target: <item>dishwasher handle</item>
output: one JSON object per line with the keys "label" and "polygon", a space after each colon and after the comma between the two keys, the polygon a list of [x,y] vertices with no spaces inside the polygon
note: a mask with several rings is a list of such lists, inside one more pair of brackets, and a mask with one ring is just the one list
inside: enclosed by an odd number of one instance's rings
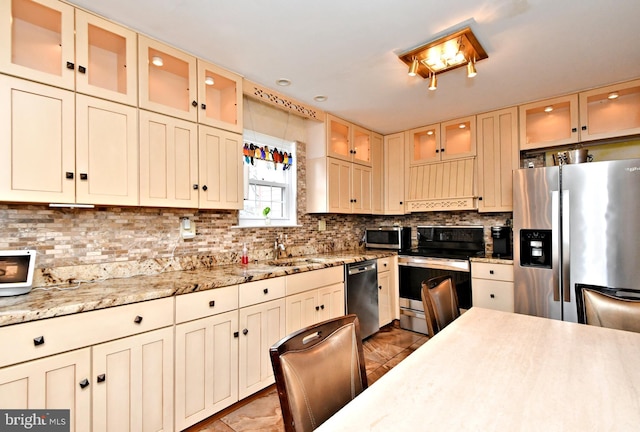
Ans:
{"label": "dishwasher handle", "polygon": [[348,275],[353,275],[361,273],[368,271],[375,271],[376,269],[376,263],[374,262],[364,262],[366,263],[353,264],[349,265],[348,270]]}

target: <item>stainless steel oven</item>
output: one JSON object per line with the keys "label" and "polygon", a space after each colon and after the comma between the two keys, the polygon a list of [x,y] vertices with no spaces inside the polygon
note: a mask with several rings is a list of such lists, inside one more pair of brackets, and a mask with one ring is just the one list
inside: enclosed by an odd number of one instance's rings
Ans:
{"label": "stainless steel oven", "polygon": [[422,282],[434,277],[445,275],[451,275],[455,283],[460,309],[469,309],[472,305],[472,299],[469,256],[484,256],[484,229],[480,226],[463,227],[419,226],[418,231],[418,247],[401,253],[398,258],[400,301],[400,327],[414,331],[428,334],[421,296],[421,286]]}

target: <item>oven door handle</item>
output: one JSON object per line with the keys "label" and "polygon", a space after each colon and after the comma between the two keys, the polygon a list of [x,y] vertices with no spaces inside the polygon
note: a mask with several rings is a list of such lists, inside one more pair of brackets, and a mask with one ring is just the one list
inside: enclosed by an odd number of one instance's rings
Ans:
{"label": "oven door handle", "polygon": [[468,273],[470,272],[468,262],[461,263],[459,267],[450,265],[433,262],[402,262],[398,261],[398,266],[412,267],[434,269],[463,272]]}

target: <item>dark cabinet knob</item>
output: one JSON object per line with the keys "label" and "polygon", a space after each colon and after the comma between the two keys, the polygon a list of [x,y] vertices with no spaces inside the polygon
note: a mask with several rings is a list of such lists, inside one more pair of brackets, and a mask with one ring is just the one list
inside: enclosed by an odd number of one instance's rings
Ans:
{"label": "dark cabinet knob", "polygon": [[67,69],[73,70],[75,66],[74,63],[70,62],[66,62],[66,65]]}
{"label": "dark cabinet knob", "polygon": [[208,188],[205,184],[202,188],[203,191],[207,191],[208,189]]}
{"label": "dark cabinet knob", "polygon": [[195,101],[192,101],[192,105],[193,107],[197,107],[198,105],[197,101],[193,100]]}
{"label": "dark cabinet knob", "polygon": [[435,152],[438,153],[439,153],[439,149],[436,149]]}
{"label": "dark cabinet knob", "polygon": [[399,201],[401,202],[398,204],[403,205],[403,201]]}
{"label": "dark cabinet knob", "polygon": [[490,298],[495,298],[495,295],[494,294],[490,294]]}
{"label": "dark cabinet knob", "polygon": [[577,128],[573,128],[571,129],[572,133],[573,133],[577,132]]}
{"label": "dark cabinet knob", "polygon": [[86,173],[80,173],[80,179],[83,180],[88,180],[88,174]]}
{"label": "dark cabinet knob", "polygon": [[443,154],[445,151],[445,150],[446,149],[442,148],[440,149]]}
{"label": "dark cabinet knob", "polygon": [[480,195],[478,198],[479,201],[482,201],[483,199],[482,195],[481,197]]}
{"label": "dark cabinet knob", "polygon": [[66,172],[65,174],[65,178],[68,179],[73,179],[74,177],[74,173],[72,172]]}
{"label": "dark cabinet knob", "polygon": [[78,72],[85,74],[86,72],[86,67],[79,65],[78,68]]}
{"label": "dark cabinet knob", "polygon": [[585,125],[580,128],[584,131],[587,130],[587,126]]}
{"label": "dark cabinet knob", "polygon": [[494,273],[494,271],[493,270],[489,270],[489,273],[493,275]]}
{"label": "dark cabinet knob", "polygon": [[268,288],[264,288],[266,289],[263,289],[263,293],[266,294],[268,294]]}
{"label": "dark cabinet knob", "polygon": [[215,307],[215,300],[211,300],[213,301],[209,301],[209,307]]}
{"label": "dark cabinet knob", "polygon": [[387,267],[387,263],[384,263],[383,266],[386,267]]}
{"label": "dark cabinet knob", "polygon": [[193,189],[196,190],[197,190],[199,186],[197,185],[199,184],[193,184]]}
{"label": "dark cabinet knob", "polygon": [[106,380],[106,376],[105,374],[101,374],[97,376],[97,382],[100,383],[104,382]]}
{"label": "dark cabinet knob", "polygon": [[317,311],[321,308],[318,306],[315,307],[316,311]]}
{"label": "dark cabinet knob", "polygon": [[85,378],[81,382],[80,380],[79,386],[83,389],[89,386],[90,384],[89,380]]}
{"label": "dark cabinet knob", "polygon": [[233,335],[234,338],[238,338],[239,336],[239,332],[234,332]]}
{"label": "dark cabinet knob", "polygon": [[201,104],[201,109],[206,110],[206,104],[202,103],[204,104]]}
{"label": "dark cabinet knob", "polygon": [[243,329],[242,333],[244,334],[242,335],[247,335],[248,333],[248,329],[244,328],[246,329]]}
{"label": "dark cabinet knob", "polygon": [[34,345],[35,346],[43,345],[45,342],[44,336],[40,336],[33,339]]}
{"label": "dark cabinet knob", "polygon": [[326,306],[322,305],[320,307],[323,311],[325,307]]}
{"label": "dark cabinet knob", "polygon": [[134,319],[134,323],[139,324],[142,322],[143,318],[142,316],[136,316]]}
{"label": "dark cabinet knob", "polygon": [[379,290],[382,290],[382,286],[379,286]]}

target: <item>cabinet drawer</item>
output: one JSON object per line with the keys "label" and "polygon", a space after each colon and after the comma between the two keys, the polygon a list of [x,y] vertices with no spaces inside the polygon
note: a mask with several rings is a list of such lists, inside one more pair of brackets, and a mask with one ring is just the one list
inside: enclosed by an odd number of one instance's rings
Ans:
{"label": "cabinet drawer", "polygon": [[200,292],[177,296],[176,299],[176,323],[184,322],[233,310],[238,308],[238,284],[230,286],[212,289]]}
{"label": "cabinet drawer", "polygon": [[514,312],[514,284],[511,282],[499,281],[495,281],[484,279],[474,279],[472,281],[472,296],[473,306],[509,312]]}
{"label": "cabinet drawer", "polygon": [[286,294],[291,295],[337,283],[344,281],[344,266],[336,266],[329,268],[305,272],[287,276],[286,279]]}
{"label": "cabinet drawer", "polygon": [[275,299],[280,298],[285,296],[285,277],[277,277],[269,279],[241,284],[238,286],[239,292],[239,306],[240,308],[256,304]]}
{"label": "cabinet drawer", "polygon": [[513,265],[507,264],[481,263],[473,262],[471,264],[471,274],[473,278],[479,278],[506,281],[513,281]]}
{"label": "cabinet drawer", "polygon": [[99,310],[4,327],[0,327],[0,340],[11,341],[11,349],[3,349],[0,353],[0,367],[50,355],[107,341],[168,326],[173,325],[174,297],[160,299]]}
{"label": "cabinet drawer", "polygon": [[389,257],[385,258],[381,258],[377,260],[377,271],[378,273],[391,270],[393,263],[393,257]]}

